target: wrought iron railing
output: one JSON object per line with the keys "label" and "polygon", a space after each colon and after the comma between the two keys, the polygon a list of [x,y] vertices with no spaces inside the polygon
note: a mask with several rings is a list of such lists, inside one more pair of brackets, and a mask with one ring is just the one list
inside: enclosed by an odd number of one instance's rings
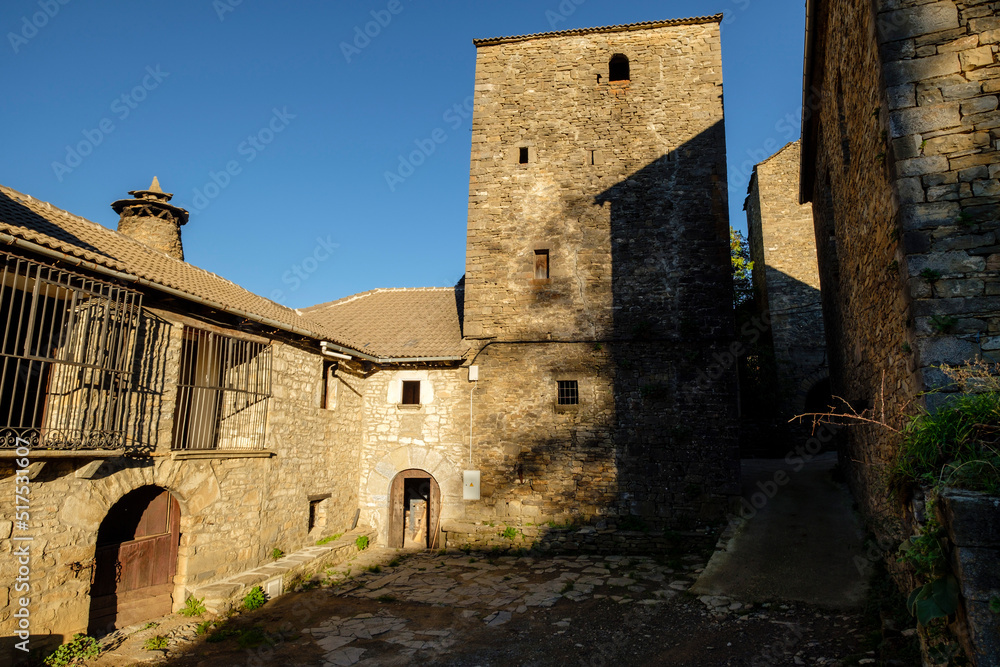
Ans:
{"label": "wrought iron railing", "polygon": [[133,365],[136,355],[136,338],[141,310],[141,294],[132,290],[27,259],[0,253],[0,317],[5,324],[0,336],[0,450],[16,448],[18,439],[26,440],[32,449],[121,449],[126,447]]}
{"label": "wrought iron railing", "polygon": [[268,402],[271,395],[271,346],[265,343],[227,336],[215,332],[189,327],[185,331],[182,347],[176,416],[174,428],[173,450],[210,450],[215,449],[258,450],[264,447]]}

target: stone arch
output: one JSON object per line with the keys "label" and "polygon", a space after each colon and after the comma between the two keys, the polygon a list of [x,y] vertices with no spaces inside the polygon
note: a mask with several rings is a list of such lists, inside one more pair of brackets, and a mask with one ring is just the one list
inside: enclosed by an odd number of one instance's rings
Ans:
{"label": "stone arch", "polygon": [[630,71],[630,60],[625,54],[615,53],[609,62],[609,82],[624,81],[630,81],[631,76]]}
{"label": "stone arch", "polygon": [[803,414],[809,411],[807,408],[810,395],[817,387],[825,383],[829,386],[830,377],[828,371],[824,370],[818,370],[803,378],[799,383],[794,397],[793,406],[796,414]]}
{"label": "stone arch", "polygon": [[[178,503],[181,518],[180,527],[181,540],[179,544],[173,596],[175,610],[183,605],[189,579],[188,560],[196,546],[194,531],[195,522],[221,495],[221,490],[212,467],[203,462],[159,460],[154,462],[138,459],[115,459],[104,462],[93,478],[72,486],[59,510],[59,524],[78,537],[77,544],[89,551],[79,555],[81,564],[93,563],[100,526],[113,506],[128,494],[145,486],[158,486],[169,492]],[[80,632],[85,631],[90,603],[90,579],[94,572],[88,568],[82,576],[74,578],[68,583],[78,592],[72,611],[67,612],[68,616],[78,620]]]}
{"label": "stone arch", "polygon": [[379,460],[363,482],[360,500],[363,519],[376,530],[381,544],[388,544],[388,513],[392,480],[400,473],[407,470],[420,470],[426,472],[436,480],[440,488],[441,498],[440,519],[442,523],[450,519],[460,518],[464,512],[462,501],[462,485],[461,468],[444,455],[425,446],[410,445],[399,447],[385,455]]}
{"label": "stone arch", "polygon": [[159,485],[147,484],[126,493],[111,506],[98,527],[89,596],[88,632],[98,634],[170,613],[176,601],[175,578],[179,557],[181,512],[179,502],[171,492]]}

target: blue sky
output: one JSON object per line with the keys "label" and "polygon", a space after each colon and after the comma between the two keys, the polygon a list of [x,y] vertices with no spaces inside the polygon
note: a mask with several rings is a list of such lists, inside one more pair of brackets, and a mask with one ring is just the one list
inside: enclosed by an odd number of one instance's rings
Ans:
{"label": "blue sky", "polygon": [[[470,136],[476,38],[726,13],[722,30],[731,223],[745,230],[742,205],[752,165],[798,137],[801,93],[804,0],[785,4],[761,0],[547,0],[491,2],[404,0],[325,2],[314,0],[175,0],[169,4],[120,0],[6,0],[0,7],[0,67],[8,86],[0,108],[5,141],[0,160],[0,182],[113,229],[118,219],[109,205],[130,190],[147,188],[154,174],[192,218],[183,231],[186,260],[291,307],[302,307],[378,287],[444,286],[454,284],[464,272]],[[404,181],[388,184],[385,174],[436,132],[435,150]],[[372,38],[357,38],[371,21],[382,21]]]}

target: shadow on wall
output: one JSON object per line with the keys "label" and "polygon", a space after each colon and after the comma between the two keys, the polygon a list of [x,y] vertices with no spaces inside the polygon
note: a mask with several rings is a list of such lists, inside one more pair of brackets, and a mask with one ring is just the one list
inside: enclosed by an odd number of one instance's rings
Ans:
{"label": "shadow on wall", "polygon": [[[477,396],[476,432],[491,435],[482,445],[484,464],[483,494],[485,503],[516,505],[507,514],[524,519],[523,506],[536,506],[542,518],[590,522],[605,517],[640,517],[652,528],[679,527],[723,519],[731,499],[739,494],[735,361],[723,364],[733,341],[733,292],[730,268],[723,126],[721,122],[591,198],[567,196],[560,215],[587,216],[608,226],[611,267],[610,337],[602,340],[498,342],[488,344],[475,363],[485,366]],[[555,398],[555,380],[575,377],[579,392],[579,405],[562,407]],[[491,377],[519,375],[529,380],[519,385],[492,383]],[[599,317],[580,321],[577,331],[586,332]],[[541,379],[552,380],[551,392],[537,384]],[[601,286],[587,285],[598,293]]]}
{"label": "shadow on wall", "polygon": [[737,337],[743,348],[740,363],[741,451],[743,457],[762,458],[783,457],[789,450],[808,439],[811,425],[788,420],[807,412],[826,412],[830,403],[828,385],[825,396],[815,390],[816,385],[829,376],[820,290],[770,267],[766,270],[768,291],[766,305],[758,298],[753,308],[738,316]]}

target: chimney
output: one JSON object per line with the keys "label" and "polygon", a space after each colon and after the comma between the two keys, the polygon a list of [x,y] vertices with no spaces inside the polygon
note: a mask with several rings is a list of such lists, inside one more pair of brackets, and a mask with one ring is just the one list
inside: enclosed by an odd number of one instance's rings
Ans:
{"label": "chimney", "polygon": [[163,192],[155,175],[149,189],[128,192],[135,198],[116,201],[111,205],[114,211],[120,215],[118,231],[154,249],[180,260],[184,259],[180,227],[188,222],[189,214],[187,210],[168,204],[173,194]]}

